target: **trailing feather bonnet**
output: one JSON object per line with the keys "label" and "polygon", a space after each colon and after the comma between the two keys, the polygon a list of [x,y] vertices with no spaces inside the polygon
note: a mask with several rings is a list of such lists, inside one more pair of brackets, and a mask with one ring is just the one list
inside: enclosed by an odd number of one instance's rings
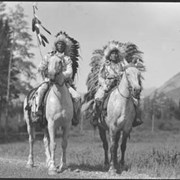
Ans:
{"label": "trailing feather bonnet", "polygon": [[79,42],[75,40],[75,39],[71,37],[65,32],[60,31],[55,37],[56,37],[55,41],[54,42],[54,49],[55,51],[57,42],[64,42],[66,46],[65,47],[65,51],[64,53],[65,55],[70,57],[72,61],[73,74],[72,78],[74,81],[74,78],[77,72],[77,70],[79,66],[78,61],[80,56],[79,53]]}

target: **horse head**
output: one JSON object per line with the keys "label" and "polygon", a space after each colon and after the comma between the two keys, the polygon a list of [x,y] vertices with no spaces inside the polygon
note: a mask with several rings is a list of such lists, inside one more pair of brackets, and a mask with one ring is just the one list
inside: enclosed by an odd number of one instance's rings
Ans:
{"label": "horse head", "polygon": [[142,78],[140,71],[136,67],[135,65],[130,65],[126,67],[125,70],[124,74],[125,74],[128,84],[128,88],[131,95],[133,97],[137,99],[138,99],[142,90],[141,78]]}
{"label": "horse head", "polygon": [[52,55],[49,59],[48,68],[48,76],[51,81],[55,81],[55,80],[58,74],[59,75],[60,75],[62,71],[62,67],[63,67],[61,58],[58,57],[54,55],[53,57]]}

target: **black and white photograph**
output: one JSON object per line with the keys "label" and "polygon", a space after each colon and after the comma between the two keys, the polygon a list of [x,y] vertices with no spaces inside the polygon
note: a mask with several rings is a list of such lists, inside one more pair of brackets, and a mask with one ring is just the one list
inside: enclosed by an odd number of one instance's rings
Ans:
{"label": "black and white photograph", "polygon": [[180,174],[180,2],[142,2],[130,1],[124,2],[86,1],[0,1],[0,8],[0,178],[25,178],[85,179],[180,179]]}

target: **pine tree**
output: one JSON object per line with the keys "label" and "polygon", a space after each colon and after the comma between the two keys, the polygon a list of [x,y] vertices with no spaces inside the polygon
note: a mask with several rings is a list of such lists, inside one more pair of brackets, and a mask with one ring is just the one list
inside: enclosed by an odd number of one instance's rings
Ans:
{"label": "pine tree", "polygon": [[32,43],[32,36],[29,34],[28,29],[28,24],[26,20],[25,21],[26,15],[24,14],[24,10],[18,3],[15,10],[11,9],[9,17],[11,29],[12,29],[13,33],[12,52],[13,50],[12,69],[12,74],[11,82],[12,86],[11,90],[13,91],[14,98],[18,97],[20,93],[26,94],[32,87],[30,83],[31,79],[35,79],[35,75],[33,71],[36,67],[32,61],[31,60],[34,56],[34,54],[30,52],[30,49],[35,46]]}
{"label": "pine tree", "polygon": [[6,18],[7,15],[5,11],[6,9],[6,4],[2,1],[0,1],[0,19],[2,19]]}
{"label": "pine tree", "polygon": [[[35,46],[32,43],[32,38],[28,31],[28,24],[25,19],[24,10],[20,5],[17,5],[14,11],[12,8],[9,13],[4,15],[3,12],[0,12],[0,37],[1,41],[0,48],[0,68],[2,69],[0,77],[0,81],[1,87],[0,89],[2,97],[1,98],[1,103],[5,99],[6,104],[5,109],[5,114],[6,118],[5,125],[5,137],[7,134],[8,126],[9,106],[13,99],[18,99],[20,94],[26,94],[32,87],[29,80],[35,79],[35,75],[34,75],[33,71],[36,67],[31,60],[34,56],[34,54],[30,52],[30,49]],[[6,6],[1,6],[3,4],[0,4],[0,10]]]}

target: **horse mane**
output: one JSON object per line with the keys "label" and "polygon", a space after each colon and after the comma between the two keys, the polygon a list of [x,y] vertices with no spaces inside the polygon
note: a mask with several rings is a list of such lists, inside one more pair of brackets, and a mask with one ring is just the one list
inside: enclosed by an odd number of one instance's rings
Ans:
{"label": "horse mane", "polygon": [[[131,63],[129,64],[125,66],[124,65],[124,70],[125,70],[130,67],[134,67],[140,71],[141,72],[141,71],[145,71],[145,67],[143,65],[143,69],[142,66],[136,65],[132,63]],[[144,78],[141,73],[140,75],[140,82],[139,82],[141,87],[143,88],[142,81]]]}
{"label": "horse mane", "polygon": [[142,63],[144,62],[142,56],[140,55],[144,53],[143,52],[139,50],[138,46],[133,43],[129,42],[127,43],[125,43],[124,46],[125,54],[125,58],[128,63],[130,63],[137,60],[138,58]]}

